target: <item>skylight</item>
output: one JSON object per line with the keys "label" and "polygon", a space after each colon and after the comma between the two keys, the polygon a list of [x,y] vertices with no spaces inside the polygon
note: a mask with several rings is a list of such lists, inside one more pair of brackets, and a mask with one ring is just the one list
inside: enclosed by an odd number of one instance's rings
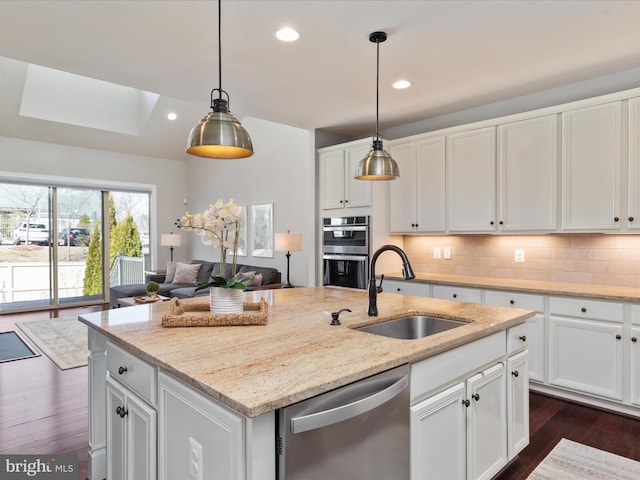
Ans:
{"label": "skylight", "polygon": [[158,94],[41,66],[29,64],[27,70],[20,110],[20,115],[23,116],[130,135],[141,135],[159,98]]}

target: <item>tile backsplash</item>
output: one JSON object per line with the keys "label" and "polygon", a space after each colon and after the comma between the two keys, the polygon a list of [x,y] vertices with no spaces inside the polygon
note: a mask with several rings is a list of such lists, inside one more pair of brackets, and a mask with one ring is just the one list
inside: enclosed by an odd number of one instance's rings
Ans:
{"label": "tile backsplash", "polygon": [[[452,236],[404,236],[404,248],[416,272],[464,275],[598,285],[618,286],[640,288],[640,235],[534,235],[528,236],[476,235]],[[451,259],[434,258],[434,248],[440,248],[443,254],[445,246],[451,248]],[[525,262],[515,263],[515,249],[523,250]]]}

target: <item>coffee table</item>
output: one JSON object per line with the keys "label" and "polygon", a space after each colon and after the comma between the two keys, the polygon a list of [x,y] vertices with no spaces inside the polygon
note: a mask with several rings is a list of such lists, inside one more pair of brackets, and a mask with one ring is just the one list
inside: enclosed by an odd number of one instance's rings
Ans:
{"label": "coffee table", "polygon": [[144,302],[136,301],[136,298],[142,298],[140,297],[127,297],[119,298],[117,302],[118,308],[122,307],[138,305],[150,304],[170,300],[170,297],[163,296],[158,294],[158,299],[154,302]]}

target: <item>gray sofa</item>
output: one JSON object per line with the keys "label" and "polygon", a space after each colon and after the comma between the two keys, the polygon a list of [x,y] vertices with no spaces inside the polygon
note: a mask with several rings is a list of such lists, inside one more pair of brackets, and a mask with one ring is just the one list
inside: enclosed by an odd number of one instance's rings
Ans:
{"label": "gray sofa", "polygon": [[[192,260],[189,264],[200,264],[195,283],[165,283],[166,273],[147,274],[145,282],[154,281],[160,284],[159,294],[166,297],[188,298],[210,294],[208,289],[196,290],[197,285],[208,282],[211,276],[217,276],[220,272],[220,263],[200,260]],[[255,290],[281,288],[281,272],[274,268],[253,266],[238,264],[236,271],[241,273],[250,272],[255,272],[256,278],[263,277],[260,285],[247,285],[247,291]],[[118,299],[126,297],[141,296],[146,295],[146,283],[115,286],[110,288],[110,306],[114,308],[118,307]],[[226,264],[226,279],[231,277],[232,265]]]}

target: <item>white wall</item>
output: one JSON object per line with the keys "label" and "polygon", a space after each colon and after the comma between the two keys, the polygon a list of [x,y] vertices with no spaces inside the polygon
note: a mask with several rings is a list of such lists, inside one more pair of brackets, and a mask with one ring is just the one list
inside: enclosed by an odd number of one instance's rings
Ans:
{"label": "white wall", "polygon": [[[290,280],[294,285],[303,286],[314,285],[315,265],[315,153],[313,132],[246,116],[241,122],[251,136],[255,153],[250,158],[233,160],[217,160],[193,157],[187,161],[188,204],[186,210],[192,213],[202,212],[212,203],[220,199],[226,202],[233,197],[235,204],[249,206],[253,204],[273,203],[274,233],[289,231],[302,234],[303,250],[299,252],[292,252],[290,262]],[[239,263],[278,268],[282,273],[282,281],[286,281],[286,258],[284,252],[274,252],[274,258],[253,257],[249,249],[247,257],[239,257]],[[204,246],[197,235],[184,231],[192,258],[219,261],[218,252],[211,247]],[[247,234],[251,236],[250,226]]]}
{"label": "white wall", "polygon": [[[184,213],[183,201],[186,196],[186,161],[125,154],[31,141],[5,137],[0,137],[0,181],[8,179],[44,179],[51,178],[70,185],[75,183],[110,189],[121,187],[151,192],[151,232],[157,245],[151,245],[152,265],[164,267],[169,258],[169,248],[159,246],[160,234],[175,230],[174,220]],[[179,260],[187,260],[186,250],[178,247],[174,252],[174,259]]]}

